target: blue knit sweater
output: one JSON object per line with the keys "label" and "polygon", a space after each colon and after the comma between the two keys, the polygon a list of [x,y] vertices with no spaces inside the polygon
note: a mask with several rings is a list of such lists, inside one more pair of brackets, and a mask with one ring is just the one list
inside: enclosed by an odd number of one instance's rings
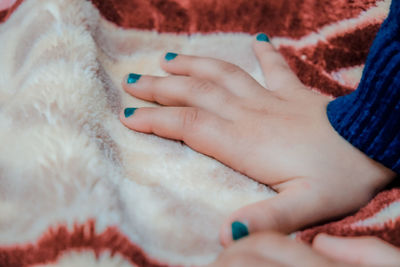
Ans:
{"label": "blue knit sweater", "polygon": [[389,16],[383,24],[371,48],[365,67],[361,81],[357,90],[350,94],[339,98],[329,103],[327,110],[328,117],[332,125],[340,135],[371,158],[381,163],[395,172],[400,174],[400,0],[393,0]]}

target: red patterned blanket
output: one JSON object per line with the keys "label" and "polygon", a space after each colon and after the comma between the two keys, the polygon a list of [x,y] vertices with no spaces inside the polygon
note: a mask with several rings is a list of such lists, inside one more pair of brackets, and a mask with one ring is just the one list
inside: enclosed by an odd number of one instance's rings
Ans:
{"label": "red patterned blanket", "polygon": [[[213,56],[238,64],[262,82],[261,73],[250,48],[251,36],[258,32],[266,32],[304,83],[314,90],[336,97],[351,92],[357,86],[369,48],[390,7],[390,0],[347,1],[289,0],[91,0],[17,0],[12,6],[0,12],[0,139],[2,144],[0,154],[0,266],[163,266],[204,264],[214,260],[221,248],[218,242],[219,225],[228,214],[239,207],[275,195],[271,190],[176,142],[130,132],[118,122],[118,112],[124,106],[143,106],[151,105],[124,95],[119,85],[124,74],[130,72],[163,74],[158,65],[158,58],[167,50],[191,54]],[[378,194],[366,207],[344,219],[309,228],[294,235],[309,242],[318,233],[346,236],[374,235],[400,247],[400,190],[394,185]]]}

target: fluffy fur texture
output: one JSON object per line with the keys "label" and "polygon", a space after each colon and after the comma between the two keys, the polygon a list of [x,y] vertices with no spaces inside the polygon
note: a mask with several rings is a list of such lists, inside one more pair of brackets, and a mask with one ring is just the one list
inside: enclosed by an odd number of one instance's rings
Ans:
{"label": "fluffy fur texture", "polygon": [[[204,263],[212,260],[221,248],[218,241],[219,227],[227,215],[243,205],[273,196],[270,190],[220,164],[216,161],[195,152],[180,143],[130,131],[119,122],[118,115],[123,106],[142,106],[150,104],[134,99],[121,91],[120,83],[127,72],[162,74],[158,62],[164,49],[179,50],[188,53],[200,52],[215,55],[224,50],[225,59],[245,48],[250,56],[250,38],[214,36],[214,42],[226,42],[224,46],[201,50],[208,38],[198,36],[195,43],[184,36],[162,35],[152,32],[124,31],[101,19],[97,10],[87,1],[30,0],[23,3],[0,29],[1,62],[0,67],[0,139],[3,145],[0,155],[0,226],[0,239],[3,246],[36,242],[49,227],[62,223],[71,228],[75,223],[83,224],[89,219],[95,219],[97,232],[102,233],[109,226],[115,226],[132,242],[138,243],[152,257],[171,263]],[[225,48],[231,41],[240,43],[239,47]],[[248,68],[256,69],[256,61],[248,60]]]}
{"label": "fluffy fur texture", "polygon": [[[265,31],[273,37],[272,41],[284,54],[293,68],[310,88],[335,96],[354,90],[361,75],[362,65],[375,32],[387,14],[390,1],[341,1],[327,2],[310,9],[316,0],[296,0],[304,13],[293,7],[292,1],[238,1],[230,6],[231,1],[188,1],[184,0],[166,1],[129,0],[119,1],[49,0],[18,0],[14,8],[0,13],[0,20],[7,21],[0,26],[0,138],[2,145],[0,153],[0,266],[25,266],[41,264],[55,266],[102,264],[106,266],[153,266],[201,264],[213,261],[221,249],[218,240],[219,227],[227,215],[246,204],[272,197],[274,192],[212,159],[197,153],[180,143],[130,131],[119,122],[118,113],[125,106],[147,106],[154,105],[132,98],[123,92],[120,85],[123,76],[130,72],[165,76],[159,67],[159,58],[167,51],[215,57],[238,64],[263,83],[262,75],[251,49],[252,32]],[[396,189],[381,194],[359,213],[342,221],[307,230],[296,235],[308,241],[319,232],[347,235],[375,234],[400,246],[400,240],[391,234],[398,232],[400,191]],[[328,16],[321,16],[319,12],[328,12]],[[271,23],[263,22],[269,15]],[[288,12],[279,12],[289,6]],[[248,15],[258,9],[255,16]]]}

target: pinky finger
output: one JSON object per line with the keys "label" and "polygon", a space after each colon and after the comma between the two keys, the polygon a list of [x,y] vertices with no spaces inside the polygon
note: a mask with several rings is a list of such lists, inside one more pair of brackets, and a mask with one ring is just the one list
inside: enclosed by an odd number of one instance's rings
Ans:
{"label": "pinky finger", "polygon": [[155,108],[139,108],[141,109],[129,108],[125,109],[120,115],[121,122],[127,127],[133,130],[144,133],[154,134],[165,138],[182,141],[193,149],[199,152],[215,158],[229,165],[231,160],[228,155],[232,155],[229,150],[232,148],[232,139],[228,138],[231,126],[231,122],[198,108],[188,107],[157,107]]}
{"label": "pinky finger", "polygon": [[280,93],[292,94],[294,88],[302,88],[302,83],[295,74],[290,68],[285,59],[273,46],[269,41],[269,38],[264,34],[258,34],[257,39],[253,44],[253,48],[263,71],[266,82],[269,88]]}

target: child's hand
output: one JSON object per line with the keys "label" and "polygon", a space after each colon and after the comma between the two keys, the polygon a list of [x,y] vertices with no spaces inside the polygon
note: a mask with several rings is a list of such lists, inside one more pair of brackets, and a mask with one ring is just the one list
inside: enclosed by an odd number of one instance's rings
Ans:
{"label": "child's hand", "polygon": [[[237,66],[215,59],[172,54],[168,54],[161,62],[162,68],[173,75],[168,77],[140,76],[131,75],[123,84],[124,89],[131,95],[149,101],[153,101],[168,107],[128,109],[121,113],[121,121],[128,127],[136,131],[155,134],[164,137],[183,141],[193,149],[210,156],[254,179],[270,186],[280,194],[275,197],[240,209],[228,218],[221,231],[221,241],[225,246],[232,241],[231,222],[236,221],[244,222],[248,226],[250,233],[268,229],[286,232],[290,232],[319,221],[338,216],[354,211],[367,203],[377,190],[383,187],[394,177],[394,173],[366,156],[350,144],[335,132],[327,118],[326,107],[330,99],[311,91],[302,84],[290,69],[281,55],[267,42],[255,41],[254,48],[271,91],[267,90],[244,71]],[[240,233],[234,233],[235,238],[241,238]]]}
{"label": "child's hand", "polygon": [[283,266],[322,266],[326,267],[341,266],[399,266],[400,262],[400,250],[376,238],[369,237],[347,238],[332,237],[324,235],[317,236],[313,244],[314,251],[306,245],[290,239],[282,235],[271,232],[269,233],[261,233],[242,240],[236,243],[221,253],[217,261],[207,267],[220,267],[243,266],[261,267],[266,266],[274,267]]}

